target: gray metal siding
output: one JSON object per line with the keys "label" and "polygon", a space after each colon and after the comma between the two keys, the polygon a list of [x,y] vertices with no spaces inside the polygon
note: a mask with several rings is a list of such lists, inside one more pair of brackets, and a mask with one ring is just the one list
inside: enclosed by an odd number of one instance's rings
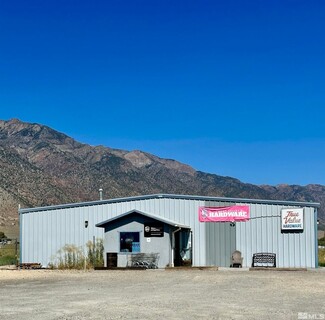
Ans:
{"label": "gray metal siding", "polygon": [[[22,262],[39,262],[46,266],[55,259],[59,250],[66,244],[72,244],[83,247],[88,241],[93,239],[93,236],[103,238],[103,229],[95,227],[94,223],[96,214],[94,212],[90,213],[88,207],[83,210],[79,208],[72,208],[68,209],[63,209],[56,211],[33,212],[29,214],[25,214],[21,215],[22,231]],[[89,220],[89,227],[85,228],[84,222]]]}
{"label": "gray metal siding", "polygon": [[231,227],[229,222],[225,223],[206,223],[206,243],[207,261],[207,265],[225,267],[229,267],[231,262],[231,254],[235,249],[236,243],[235,239],[236,233],[235,227]]}
{"label": "gray metal siding", "polygon": [[254,253],[263,252],[267,252],[276,253],[277,267],[290,267],[294,268],[305,267],[314,268],[316,264],[315,255],[315,231],[314,208],[304,208],[304,231],[301,233],[281,233],[281,209],[290,208],[285,206],[277,205],[250,204],[251,210],[251,219],[246,222],[236,223],[236,248],[241,251],[244,258],[243,262],[243,266],[250,267],[252,263],[252,257]]}
{"label": "gray metal siding", "polygon": [[[39,262],[46,266],[51,262],[59,250],[66,244],[73,244],[84,248],[86,243],[93,240],[93,235],[97,238],[104,238],[103,228],[96,228],[96,224],[134,209],[152,214],[190,226],[193,233],[193,266],[204,266],[214,264],[227,266],[230,261],[229,253],[234,249],[240,250],[244,257],[244,266],[250,266],[253,252],[269,251],[277,253],[278,266],[293,267],[315,267],[316,260],[315,255],[315,216],[313,207],[305,207],[305,221],[304,232],[300,234],[280,234],[280,208],[285,208],[285,204],[273,204],[269,202],[253,203],[247,202],[251,209],[251,221],[236,223],[234,235],[228,223],[200,223],[198,219],[198,207],[206,205],[213,206],[221,206],[237,203],[231,201],[211,200],[205,201],[203,197],[193,198],[169,195],[169,197],[165,196],[144,197],[98,202],[86,205],[52,207],[28,211],[28,209],[21,210],[21,252],[22,262]],[[84,227],[84,220],[89,221],[88,229]]]}
{"label": "gray metal siding", "polygon": [[[22,262],[39,262],[46,266],[53,261],[59,250],[66,244],[73,244],[79,247],[85,248],[85,244],[93,239],[93,235],[97,238],[104,238],[103,229],[95,227],[96,224],[134,209],[146,212],[172,220],[178,221],[179,223],[190,226],[193,233],[193,247],[199,250],[193,250],[193,265],[202,266],[206,265],[206,257],[205,250],[198,249],[205,246],[205,236],[206,230],[204,224],[200,224],[197,217],[198,205],[204,205],[204,201],[189,201],[186,199],[173,199],[157,198],[152,199],[137,200],[126,202],[116,202],[107,204],[72,208],[63,208],[48,210],[25,213],[21,215],[22,231],[22,239],[21,243],[22,257]],[[88,229],[84,227],[84,220],[89,221]]]}
{"label": "gray metal siding", "polygon": [[[205,225],[206,231],[205,247],[206,249],[206,257],[207,265],[213,265],[223,267],[230,267],[230,260],[232,252],[236,249],[236,235],[235,226],[231,227],[229,222],[217,223],[209,222],[200,224]],[[211,207],[216,207],[229,206],[234,204],[229,202],[213,201],[206,201],[204,206]]]}
{"label": "gray metal siding", "polygon": [[126,217],[121,221],[115,221],[109,225],[105,229],[105,252],[104,256],[105,264],[107,263],[106,258],[106,252],[114,252],[118,253],[118,267],[126,267],[128,262],[128,256],[130,256],[130,253],[120,253],[120,232],[139,232],[140,239],[140,247],[142,253],[159,253],[159,258],[157,262],[160,269],[161,268],[165,268],[170,262],[171,251],[170,238],[170,227],[164,223],[164,237],[153,237],[150,239],[150,243],[147,242],[147,238],[144,237],[143,226],[148,219],[140,216],[135,218],[131,217]]}

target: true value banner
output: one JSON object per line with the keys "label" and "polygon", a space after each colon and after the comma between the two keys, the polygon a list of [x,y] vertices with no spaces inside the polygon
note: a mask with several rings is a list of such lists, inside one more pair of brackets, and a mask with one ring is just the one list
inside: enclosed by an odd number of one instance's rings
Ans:
{"label": "true value banner", "polygon": [[245,205],[234,205],[236,206],[216,207],[199,207],[199,222],[226,222],[245,221],[249,220],[250,216],[249,206]]}

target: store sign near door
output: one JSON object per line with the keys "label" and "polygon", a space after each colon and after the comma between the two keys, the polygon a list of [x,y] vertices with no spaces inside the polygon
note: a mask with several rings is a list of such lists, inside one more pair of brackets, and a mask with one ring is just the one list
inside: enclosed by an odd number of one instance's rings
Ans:
{"label": "store sign near door", "polygon": [[144,237],[150,238],[151,237],[163,237],[164,235],[164,224],[162,223],[146,223],[144,226]]}
{"label": "store sign near door", "polygon": [[236,206],[218,207],[199,207],[199,222],[227,222],[246,221],[250,219],[250,213],[249,206],[245,205],[234,205]]}
{"label": "store sign near door", "polygon": [[284,231],[303,231],[303,225],[304,221],[303,208],[294,208],[292,209],[282,209],[281,212],[281,230]]}

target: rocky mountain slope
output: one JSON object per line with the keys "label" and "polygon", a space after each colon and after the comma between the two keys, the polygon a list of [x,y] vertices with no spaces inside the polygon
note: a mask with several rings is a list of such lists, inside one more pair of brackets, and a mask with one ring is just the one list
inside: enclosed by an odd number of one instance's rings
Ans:
{"label": "rocky mountain slope", "polygon": [[[289,200],[325,202],[325,186],[318,185],[296,186],[283,185],[275,186],[259,186],[243,183],[236,179],[197,171],[185,164],[172,160],[160,158],[151,154],[140,151],[126,151],[99,146],[93,147],[89,145],[80,143],[71,138],[48,127],[37,124],[25,123],[15,119],[7,121],[0,121],[0,227],[17,224],[17,206],[31,207],[94,200],[98,199],[98,188],[104,188],[104,198],[109,198],[158,193],[192,194],[199,195]],[[321,218],[325,220],[324,212],[321,208],[320,213]]]}

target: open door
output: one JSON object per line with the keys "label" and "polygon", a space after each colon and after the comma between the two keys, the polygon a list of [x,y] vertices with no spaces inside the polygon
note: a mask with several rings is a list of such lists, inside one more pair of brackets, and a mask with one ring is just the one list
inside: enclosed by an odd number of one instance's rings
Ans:
{"label": "open door", "polygon": [[181,229],[181,230],[177,232],[174,234],[175,238],[174,247],[174,265],[175,267],[186,266],[192,266],[192,250],[191,231],[188,229]]}

